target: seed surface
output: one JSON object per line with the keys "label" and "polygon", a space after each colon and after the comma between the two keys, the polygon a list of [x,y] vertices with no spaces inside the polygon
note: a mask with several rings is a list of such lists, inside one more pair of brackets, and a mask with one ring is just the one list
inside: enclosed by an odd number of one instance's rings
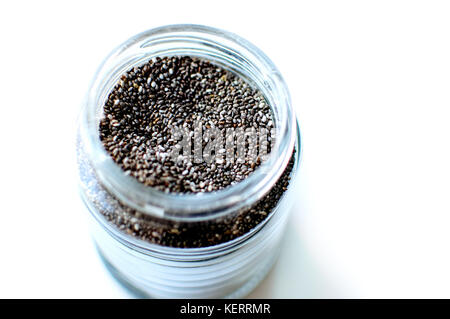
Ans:
{"label": "seed surface", "polygon": [[[208,154],[204,151],[215,137],[204,133],[216,127],[224,138],[228,129],[245,130],[263,128],[269,132],[273,128],[272,113],[261,92],[255,89],[242,79],[228,71],[207,61],[185,56],[152,59],[143,65],[132,69],[125,73],[111,92],[104,106],[104,116],[99,124],[100,137],[105,148],[117,164],[128,174],[144,184],[166,192],[179,192],[183,193],[208,192],[219,190],[243,180],[255,170],[262,161],[256,156],[254,161],[246,160],[226,161],[226,148],[214,150],[208,163]],[[201,145],[204,161],[196,161],[191,157],[172,159],[171,152],[179,141],[179,136],[174,136],[173,131],[175,127],[182,128],[191,133],[192,138],[197,133],[194,125],[200,121],[204,139]],[[249,153],[256,150],[256,146],[244,141],[246,149]],[[232,153],[237,153],[234,147]],[[269,154],[270,145],[267,149]]]}

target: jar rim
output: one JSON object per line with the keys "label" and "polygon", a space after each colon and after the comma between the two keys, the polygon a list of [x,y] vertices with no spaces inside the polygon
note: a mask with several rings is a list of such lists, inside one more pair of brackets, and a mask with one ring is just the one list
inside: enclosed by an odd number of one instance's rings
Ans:
{"label": "jar rim", "polygon": [[[287,87],[280,73],[271,60],[259,49],[248,41],[233,33],[208,26],[189,24],[163,26],[145,31],[130,38],[113,50],[101,64],[89,88],[81,118],[81,137],[90,157],[91,163],[101,183],[123,203],[139,212],[166,219],[183,220],[202,220],[219,217],[253,204],[268,192],[281,175],[291,156],[297,136],[297,126]],[[242,63],[249,63],[260,71],[259,88],[266,91],[270,88],[276,103],[268,103],[272,110],[276,108],[278,116],[275,126],[277,137],[271,152],[266,160],[242,181],[217,191],[197,193],[167,193],[145,185],[131,176],[126,175],[122,168],[117,165],[103,147],[98,133],[99,111],[104,105],[98,102],[110,93],[105,80],[122,75],[124,70],[128,70],[131,62],[138,66],[138,61],[147,61],[153,57],[165,55],[161,48],[161,44],[170,47],[171,41],[184,41],[201,46],[214,47],[222,53],[232,55]]]}

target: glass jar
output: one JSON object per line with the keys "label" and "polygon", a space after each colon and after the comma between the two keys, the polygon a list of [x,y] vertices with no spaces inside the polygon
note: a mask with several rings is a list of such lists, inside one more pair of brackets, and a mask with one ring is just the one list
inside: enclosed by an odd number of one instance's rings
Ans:
{"label": "glass jar", "polygon": [[[97,72],[88,92],[80,117],[77,147],[81,196],[90,212],[93,237],[101,257],[114,276],[126,286],[142,297],[173,298],[239,298],[249,293],[267,273],[275,261],[286,222],[294,198],[301,153],[300,136],[296,118],[291,107],[288,90],[279,72],[270,60],[256,47],[240,37],[225,31],[199,25],[171,25],[150,30],[134,36],[115,49],[104,61]],[[100,140],[98,129],[104,103],[120,76],[133,67],[140,65],[155,57],[185,55],[203,58],[236,74],[261,91],[272,110],[276,136],[276,140],[267,159],[243,181],[219,191],[191,194],[165,193],[142,184],[132,177],[126,175],[105,150]],[[181,236],[187,231],[190,245],[185,248],[166,244],[160,233],[154,232],[154,238],[140,238],[131,230],[116,225],[122,218],[135,220],[137,224],[156,225],[170,234]],[[277,183],[289,166],[289,185],[279,196],[275,206],[268,212],[261,211],[261,219],[245,232],[240,232],[238,227],[243,218],[252,219],[246,215],[275,190]],[[198,239],[205,235],[205,229],[225,230],[214,238],[209,238],[211,245],[197,247]]]}

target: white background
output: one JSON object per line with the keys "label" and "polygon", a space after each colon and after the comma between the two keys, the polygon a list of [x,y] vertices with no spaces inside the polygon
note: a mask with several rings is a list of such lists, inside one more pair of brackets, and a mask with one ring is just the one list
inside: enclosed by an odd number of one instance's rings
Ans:
{"label": "white background", "polygon": [[0,297],[124,297],[128,296],[111,278],[97,257],[88,232],[85,212],[77,194],[74,143],[77,114],[90,80],[101,61],[114,47],[133,35],[150,28],[173,23],[205,24],[234,32],[256,44],[275,62],[288,84],[301,125],[304,147],[300,189],[279,262],[266,280],[252,293],[252,297],[314,298],[409,297],[450,297],[450,3],[445,1],[202,1],[76,1],[71,4],[60,1],[1,2],[0,7],[0,199]]}

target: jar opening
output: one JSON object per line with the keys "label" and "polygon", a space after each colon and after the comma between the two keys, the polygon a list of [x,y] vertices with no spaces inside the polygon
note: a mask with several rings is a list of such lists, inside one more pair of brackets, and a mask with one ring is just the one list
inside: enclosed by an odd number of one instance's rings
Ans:
{"label": "jar opening", "polygon": [[[83,126],[81,139],[91,157],[92,164],[102,184],[121,201],[130,207],[144,213],[170,219],[204,220],[217,217],[250,205],[265,195],[281,175],[291,156],[296,137],[296,125],[287,88],[279,72],[270,60],[258,49],[247,41],[229,32],[199,25],[171,25],[150,30],[137,35],[116,48],[106,59],[99,69],[89,90],[81,122]],[[98,126],[102,113],[104,103],[110,91],[124,73],[133,67],[141,65],[153,57],[176,56],[182,55],[191,56],[210,61],[236,74],[258,88],[265,97],[272,110],[276,135],[276,142],[267,159],[255,171],[242,181],[224,189],[212,192],[190,194],[176,193],[166,193],[142,184],[134,178],[126,175],[105,150],[99,138]]]}

